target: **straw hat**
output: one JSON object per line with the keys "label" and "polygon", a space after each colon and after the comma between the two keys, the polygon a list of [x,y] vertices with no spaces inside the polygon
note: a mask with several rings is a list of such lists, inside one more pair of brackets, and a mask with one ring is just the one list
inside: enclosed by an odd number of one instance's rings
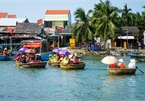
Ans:
{"label": "straw hat", "polygon": [[134,59],[132,59],[129,61],[135,63],[137,61]]}
{"label": "straw hat", "polygon": [[119,59],[118,61],[120,62],[124,62],[123,59]]}

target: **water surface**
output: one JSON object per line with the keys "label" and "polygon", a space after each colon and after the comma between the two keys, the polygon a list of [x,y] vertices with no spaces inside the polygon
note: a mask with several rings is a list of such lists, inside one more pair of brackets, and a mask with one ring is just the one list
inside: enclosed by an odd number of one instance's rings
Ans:
{"label": "water surface", "polygon": [[[0,61],[0,101],[122,101],[120,100],[127,101],[132,101],[145,100],[144,95],[145,97],[145,85],[144,87],[145,81],[145,75],[141,73],[138,69],[135,75],[120,75],[118,76],[109,74],[107,70],[107,65],[100,62],[101,60],[104,56],[85,56],[87,57],[82,57],[82,61],[86,61],[86,66],[84,70],[61,70],[60,68],[52,67],[48,65],[44,68],[40,69],[36,69],[16,68],[15,66],[15,62],[13,61]],[[141,62],[143,63],[137,63],[138,67],[142,70],[145,71],[144,65],[145,63]],[[119,60],[119,58],[123,58],[126,64],[128,64],[130,57],[117,57]]]}

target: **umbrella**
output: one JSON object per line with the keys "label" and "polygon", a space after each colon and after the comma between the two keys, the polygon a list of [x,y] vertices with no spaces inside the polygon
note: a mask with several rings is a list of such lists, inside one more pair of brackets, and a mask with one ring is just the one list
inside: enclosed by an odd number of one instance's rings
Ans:
{"label": "umbrella", "polygon": [[116,58],[113,56],[107,56],[105,57],[100,61],[105,64],[110,64],[117,63],[117,58]]}
{"label": "umbrella", "polygon": [[59,54],[66,55],[71,54],[66,50],[61,50],[59,53]]}
{"label": "umbrella", "polygon": [[28,48],[23,47],[18,50],[20,52],[25,52]]}
{"label": "umbrella", "polygon": [[34,49],[28,49],[24,52],[27,53],[36,53],[36,50]]}
{"label": "umbrella", "polygon": [[58,48],[51,50],[56,53],[58,53],[62,50]]}

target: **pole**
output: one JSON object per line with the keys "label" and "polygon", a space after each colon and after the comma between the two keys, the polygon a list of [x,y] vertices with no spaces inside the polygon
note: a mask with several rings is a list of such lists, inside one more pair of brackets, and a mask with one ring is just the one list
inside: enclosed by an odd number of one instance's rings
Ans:
{"label": "pole", "polygon": [[[12,37],[10,35],[10,50],[12,53]],[[10,53],[10,55],[11,55],[11,54]]]}
{"label": "pole", "polygon": [[128,26],[127,28],[127,50],[128,48]]}

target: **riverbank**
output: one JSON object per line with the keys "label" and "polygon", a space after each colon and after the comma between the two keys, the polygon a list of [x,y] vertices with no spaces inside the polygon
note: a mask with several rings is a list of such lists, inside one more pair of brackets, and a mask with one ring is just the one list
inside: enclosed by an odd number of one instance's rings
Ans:
{"label": "riverbank", "polygon": [[71,54],[75,54],[88,55],[110,55],[121,56],[126,55],[130,53],[145,53],[145,49],[125,49],[127,50],[120,48],[118,48],[110,50],[95,51],[92,51],[91,49],[91,51],[84,48],[74,48],[72,49],[67,47],[63,47],[60,49],[63,49],[68,50]]}

